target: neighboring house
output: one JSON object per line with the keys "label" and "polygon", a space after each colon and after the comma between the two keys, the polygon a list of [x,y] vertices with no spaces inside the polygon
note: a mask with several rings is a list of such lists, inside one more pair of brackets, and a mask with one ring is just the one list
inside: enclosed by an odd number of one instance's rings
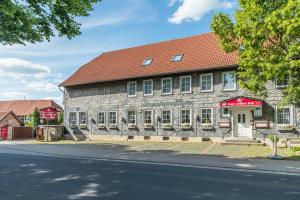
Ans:
{"label": "neighboring house", "polygon": [[11,126],[12,127],[19,127],[21,124],[20,120],[18,118],[14,112],[13,111],[10,111],[6,112],[0,112],[0,128],[5,127]]}
{"label": "neighboring house", "polygon": [[23,124],[30,121],[31,120],[30,115],[33,114],[35,108],[36,108],[40,109],[49,107],[54,108],[60,111],[64,110],[58,104],[52,100],[14,100],[10,101],[0,101],[0,111],[12,111],[17,115],[19,119],[22,123]]}
{"label": "neighboring house", "polygon": [[69,78],[60,85],[64,87],[65,123],[68,130],[75,133],[79,132],[87,134],[87,136],[108,135],[172,136],[187,137],[197,136],[202,137],[226,137],[237,136],[262,138],[269,133],[277,133],[282,137],[296,137],[299,133],[299,123],[300,107],[292,104],[281,108],[277,106],[282,97],[281,89],[286,86],[288,80],[267,82],[268,97],[264,99],[259,98],[240,88],[237,82],[237,54],[226,54],[220,49],[216,36],[211,33],[201,35],[104,53],[80,68]]}

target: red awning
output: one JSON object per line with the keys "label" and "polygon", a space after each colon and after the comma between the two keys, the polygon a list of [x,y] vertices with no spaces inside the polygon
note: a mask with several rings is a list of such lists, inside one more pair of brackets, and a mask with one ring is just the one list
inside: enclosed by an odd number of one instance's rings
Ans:
{"label": "red awning", "polygon": [[223,101],[220,102],[220,107],[227,107],[244,106],[261,106],[263,105],[263,101],[261,100],[254,99],[243,97],[238,97],[240,98],[231,99]]}

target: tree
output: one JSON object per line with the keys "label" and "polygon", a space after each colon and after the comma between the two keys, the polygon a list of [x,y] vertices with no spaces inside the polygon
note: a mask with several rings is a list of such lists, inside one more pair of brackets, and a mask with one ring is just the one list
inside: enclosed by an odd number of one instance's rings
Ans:
{"label": "tree", "polygon": [[36,108],[35,108],[33,113],[32,116],[32,125],[35,130],[38,126],[40,122],[40,117],[39,110]]}
{"label": "tree", "polygon": [[63,112],[59,112],[58,119],[57,120],[57,124],[60,125],[62,124],[64,120],[64,116]]}
{"label": "tree", "polygon": [[239,85],[255,94],[263,97],[267,96],[266,84],[270,81],[279,80],[283,80],[289,76],[288,86],[283,91],[284,97],[280,103],[281,105],[290,104],[300,104],[300,7],[299,0],[250,0],[239,0],[239,6],[234,15],[235,21],[233,22],[229,15],[218,13],[212,17],[211,28],[218,37],[222,48],[225,52],[236,52],[238,56],[238,69]]}
{"label": "tree", "polygon": [[80,24],[75,19],[76,17],[87,16],[89,15],[89,11],[93,10],[92,4],[102,1],[100,0],[1,0],[0,7],[0,43],[5,45],[10,44],[24,44],[27,42],[32,43],[46,41],[50,41],[51,37],[55,36],[54,32],[58,32],[59,37],[66,36],[70,39],[80,34]]}

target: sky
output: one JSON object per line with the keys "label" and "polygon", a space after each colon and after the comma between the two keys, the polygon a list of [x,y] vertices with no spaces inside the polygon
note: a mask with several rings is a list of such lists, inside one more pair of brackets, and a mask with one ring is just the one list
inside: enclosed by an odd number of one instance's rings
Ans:
{"label": "sky", "polygon": [[81,18],[77,19],[82,25],[81,30],[82,34],[70,40],[64,37],[58,37],[52,38],[51,42],[46,42],[34,44],[4,46],[0,46],[0,100],[33,99],[52,99],[61,104],[62,102],[63,93],[59,90],[58,85],[70,76],[81,66],[102,53],[113,50],[142,45],[176,38],[180,38],[210,32],[210,22],[213,15],[217,12],[223,12],[232,15],[237,6],[235,0],[121,0],[103,0],[99,3],[94,5],[94,11],[91,12],[89,17]]}

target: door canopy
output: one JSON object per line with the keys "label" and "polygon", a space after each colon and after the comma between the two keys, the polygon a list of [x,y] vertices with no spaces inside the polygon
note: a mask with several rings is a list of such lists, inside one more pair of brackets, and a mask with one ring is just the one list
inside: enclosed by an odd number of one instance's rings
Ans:
{"label": "door canopy", "polygon": [[254,106],[254,107],[258,106],[262,106],[263,104],[263,100],[259,100],[245,97],[237,97],[239,98],[230,99],[223,101],[220,102],[220,107],[233,107]]}

